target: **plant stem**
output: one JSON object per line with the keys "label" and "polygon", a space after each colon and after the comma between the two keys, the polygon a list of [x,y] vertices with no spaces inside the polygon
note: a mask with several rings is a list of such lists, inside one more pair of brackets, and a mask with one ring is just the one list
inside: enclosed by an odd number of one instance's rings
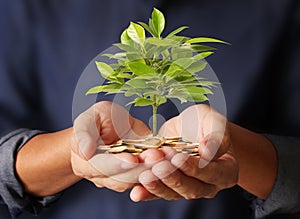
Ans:
{"label": "plant stem", "polygon": [[153,119],[153,126],[152,133],[153,131],[153,136],[156,136],[157,134],[157,110],[158,106],[155,104],[152,105]]}

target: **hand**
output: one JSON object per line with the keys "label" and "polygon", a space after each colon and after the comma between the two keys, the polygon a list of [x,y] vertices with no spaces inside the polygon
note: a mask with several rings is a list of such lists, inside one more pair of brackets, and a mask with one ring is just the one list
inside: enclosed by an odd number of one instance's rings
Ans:
{"label": "hand", "polygon": [[120,106],[111,102],[103,101],[96,104],[80,115],[78,117],[74,122],[74,136],[72,145],[71,160],[73,170],[76,175],[89,180],[99,187],[106,187],[118,191],[123,191],[133,186],[135,181],[137,181],[138,175],[147,168],[145,165],[139,165],[139,158],[128,153],[114,154],[97,154],[96,149],[98,145],[111,144],[122,138],[140,138],[150,134],[150,131],[148,127],[140,121],[130,116],[128,112]]}
{"label": "hand", "polygon": [[207,105],[199,104],[189,108],[176,117],[166,122],[160,130],[160,135],[165,136],[181,136],[194,142],[199,142],[199,157],[194,157],[186,154],[178,153],[172,148],[166,148],[162,150],[166,158],[154,165],[151,170],[144,171],[139,177],[140,185],[135,186],[131,192],[131,199],[134,201],[148,200],[160,198],[171,200],[182,198],[188,199],[203,198],[212,198],[221,190],[233,186],[237,183],[239,166],[231,143],[229,130],[226,125],[226,119]]}

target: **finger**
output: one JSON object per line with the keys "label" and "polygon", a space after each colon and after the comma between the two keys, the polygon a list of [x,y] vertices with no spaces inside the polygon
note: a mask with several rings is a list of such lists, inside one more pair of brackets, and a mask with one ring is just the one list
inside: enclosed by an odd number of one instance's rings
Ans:
{"label": "finger", "polygon": [[110,176],[118,174],[124,172],[128,171],[130,169],[135,168],[138,164],[139,162],[137,157],[131,154],[127,153],[121,153],[119,154],[98,154],[94,156],[89,160],[89,164],[93,166],[98,172],[105,176]]}
{"label": "finger", "polygon": [[75,139],[72,145],[72,150],[84,159],[87,160],[93,156],[96,150],[96,147],[98,139],[100,138],[97,125],[96,124],[96,120],[93,108],[91,107],[83,113],[81,114],[75,119],[73,128],[74,134]]}
{"label": "finger", "polygon": [[125,109],[118,105],[107,101],[103,101],[95,104],[76,118],[74,122],[74,131],[77,143],[78,143],[78,148],[74,147],[74,151],[87,160],[93,156],[95,152],[97,144],[111,144],[119,139],[131,130],[131,126],[133,119]]}
{"label": "finger", "polygon": [[165,185],[186,199],[192,199],[204,197],[216,192],[216,187],[213,185],[207,184],[199,180],[184,174],[180,171],[176,170],[176,166],[175,168],[169,161],[162,161],[154,166],[152,169],[153,174],[159,178],[164,185]]}
{"label": "finger", "polygon": [[90,176],[94,176],[99,175],[99,171],[92,166],[89,162],[83,159],[76,153],[72,151],[71,154],[71,161],[72,167],[74,174],[80,177],[85,178],[90,178]]}
{"label": "finger", "polygon": [[136,139],[145,138],[145,136],[149,136],[151,133],[151,131],[148,126],[147,126],[141,121],[132,117],[133,120],[132,125],[130,131],[123,137],[125,138],[132,139]]}
{"label": "finger", "polygon": [[137,185],[135,186],[134,186],[130,193],[130,197],[132,201],[136,202],[143,201],[147,201],[159,199],[160,198],[152,194],[146,189],[141,185]]}
{"label": "finger", "polygon": [[123,192],[130,188],[131,188],[135,185],[132,183],[127,183],[121,182],[111,178],[101,178],[95,177],[91,179],[90,179],[96,186],[100,188],[105,187],[112,190],[119,192]]}
{"label": "finger", "polygon": [[150,168],[155,164],[158,162],[159,162],[164,159],[165,155],[162,150],[152,149],[147,149],[138,156],[140,162],[143,163]]}
{"label": "finger", "polygon": [[219,186],[226,187],[232,186],[236,184],[238,177],[238,166],[236,161],[233,156],[229,154],[225,154],[219,159],[215,161],[211,162],[205,167],[200,169],[198,166],[199,162],[199,158],[191,156],[184,154],[176,154],[171,161],[171,163],[186,175],[195,178],[204,182],[208,184],[211,184]]}
{"label": "finger", "polygon": [[176,116],[164,123],[162,127],[160,129],[158,133],[159,136],[166,136],[164,137],[173,136],[181,136],[181,120],[179,116]]}
{"label": "finger", "polygon": [[144,171],[139,177],[139,180],[146,190],[152,194],[158,197],[163,198],[167,200],[176,200],[182,198],[180,195],[165,185],[158,179],[158,177],[153,174],[151,170],[146,170],[148,171]]}
{"label": "finger", "polygon": [[129,114],[124,108],[117,104],[107,101],[97,102],[93,107],[94,113],[97,119],[97,124],[96,124],[100,134],[99,139],[105,144],[110,144],[120,139],[123,135],[129,131],[131,126],[130,125],[132,121],[131,122],[132,119]]}
{"label": "finger", "polygon": [[[127,155],[133,156],[135,159],[134,161],[131,160],[130,162],[122,163],[122,165],[129,165],[124,167],[123,167],[119,165],[119,161],[117,161],[111,165],[108,169],[102,162],[100,163],[99,167],[102,172],[105,171],[106,175],[109,176],[114,179],[121,182],[132,183],[137,183],[139,175],[144,171],[148,169],[151,169],[152,166],[163,159],[164,159],[164,154],[162,151],[155,149],[148,149],[138,156],[134,156],[127,153],[118,154],[115,156],[122,156],[122,154]],[[124,162],[124,158],[123,156],[123,160]],[[133,166],[132,164],[133,161]]]}
{"label": "finger", "polygon": [[200,144],[198,148],[198,152],[200,156],[200,160],[199,167],[201,168],[205,167],[208,163],[220,157],[228,151],[231,145],[230,136],[229,138],[228,134],[223,135],[223,133],[219,133],[213,132],[215,133],[211,133],[205,137],[205,138]]}
{"label": "finger", "polygon": [[164,154],[164,159],[169,160],[171,160],[173,157],[174,156],[178,153],[174,148],[170,147],[165,147],[161,148],[161,150]]}
{"label": "finger", "polygon": [[145,165],[146,164],[141,163],[136,166],[136,167],[131,169],[124,172],[113,175],[112,175],[109,177],[120,182],[129,183],[138,183],[138,178],[141,173],[146,170],[150,168]]}

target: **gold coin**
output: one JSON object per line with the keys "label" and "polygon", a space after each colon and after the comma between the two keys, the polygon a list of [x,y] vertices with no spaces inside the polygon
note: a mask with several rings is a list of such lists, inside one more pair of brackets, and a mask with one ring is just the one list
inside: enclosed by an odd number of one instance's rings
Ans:
{"label": "gold coin", "polygon": [[120,153],[126,150],[128,148],[125,146],[116,146],[118,147],[113,147],[108,150],[108,152],[113,153]]}
{"label": "gold coin", "polygon": [[133,145],[139,143],[141,143],[145,141],[145,139],[124,139],[123,138],[122,143],[128,145]]}
{"label": "gold coin", "polygon": [[170,136],[166,137],[164,137],[168,142],[168,140],[171,141],[182,141],[182,137],[178,136]]}
{"label": "gold coin", "polygon": [[133,145],[137,148],[144,149],[156,149],[160,147],[159,145],[155,145],[143,144],[137,144]]}
{"label": "gold coin", "polygon": [[142,144],[154,146],[161,146],[164,142],[164,138],[160,137],[150,137],[146,139],[142,142]]}

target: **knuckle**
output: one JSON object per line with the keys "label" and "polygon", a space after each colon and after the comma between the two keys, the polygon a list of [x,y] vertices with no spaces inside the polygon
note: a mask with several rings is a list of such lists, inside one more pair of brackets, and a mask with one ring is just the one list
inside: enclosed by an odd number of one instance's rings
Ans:
{"label": "knuckle", "polygon": [[166,200],[171,201],[177,200],[183,197],[179,196],[181,195],[173,194],[175,195],[165,198]]}
{"label": "knuckle", "polygon": [[115,185],[111,187],[111,189],[117,192],[123,192],[130,188],[131,186],[132,188],[132,184],[122,183],[116,183]]}
{"label": "knuckle", "polygon": [[209,186],[211,187],[206,190],[207,191],[206,195],[202,196],[205,198],[210,198],[208,199],[214,198],[217,194],[219,190],[220,192],[220,188],[219,188],[216,186]]}
{"label": "knuckle", "polygon": [[191,200],[196,199],[201,197],[201,195],[194,193],[190,193],[186,195],[183,197],[187,200]]}
{"label": "knuckle", "polygon": [[209,194],[203,197],[210,199],[215,198],[217,194],[217,192],[213,192]]}
{"label": "knuckle", "polygon": [[199,169],[194,167],[196,166],[192,166],[188,161],[186,162],[182,165],[181,170],[185,173],[191,176],[196,176],[197,174],[197,169]]}
{"label": "knuckle", "polygon": [[97,188],[103,188],[104,186],[100,184],[96,183],[94,183]]}
{"label": "knuckle", "polygon": [[126,191],[126,188],[124,187],[120,187],[116,188],[117,193],[118,192],[122,192]]}
{"label": "knuckle", "polygon": [[179,188],[183,186],[183,182],[182,181],[180,178],[176,178],[174,179],[173,177],[169,177],[171,178],[167,180],[167,183],[170,187],[175,189]]}

